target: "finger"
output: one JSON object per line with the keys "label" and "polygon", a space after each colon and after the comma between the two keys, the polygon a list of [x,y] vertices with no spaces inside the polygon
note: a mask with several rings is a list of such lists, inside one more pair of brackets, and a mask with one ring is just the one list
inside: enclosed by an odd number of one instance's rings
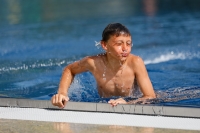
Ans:
{"label": "finger", "polygon": [[64,99],[62,101],[63,106],[65,107],[68,101],[69,101],[69,97],[64,97]]}
{"label": "finger", "polygon": [[112,104],[114,106],[116,106],[118,103],[118,101],[113,101]]}
{"label": "finger", "polygon": [[55,96],[55,105],[58,106],[59,104],[59,97],[57,93]]}
{"label": "finger", "polygon": [[59,95],[58,98],[58,105],[60,108],[64,108],[64,100],[65,102],[64,97],[61,96],[63,95]]}
{"label": "finger", "polygon": [[51,99],[52,104],[55,105],[55,95],[53,95]]}
{"label": "finger", "polygon": [[57,97],[58,96],[54,95],[53,100],[53,105],[56,106],[57,106]]}
{"label": "finger", "polygon": [[107,102],[110,103],[114,102],[114,99],[111,99]]}
{"label": "finger", "polygon": [[54,105],[60,107],[59,100],[59,96],[60,95],[56,94],[54,100]]}
{"label": "finger", "polygon": [[113,103],[113,101],[108,101],[108,103],[112,105]]}
{"label": "finger", "polygon": [[61,108],[64,108],[66,106],[67,102],[68,101],[64,100],[62,101],[63,107]]}
{"label": "finger", "polygon": [[112,100],[111,102],[111,99],[108,103],[113,106],[114,106],[114,102],[116,101]]}
{"label": "finger", "polygon": [[65,97],[65,101],[69,101],[69,97]]}
{"label": "finger", "polygon": [[120,104],[127,104],[127,102],[122,98],[119,99],[115,101],[117,102],[115,103]]}
{"label": "finger", "polygon": [[120,103],[117,102],[112,105],[115,106],[116,106]]}

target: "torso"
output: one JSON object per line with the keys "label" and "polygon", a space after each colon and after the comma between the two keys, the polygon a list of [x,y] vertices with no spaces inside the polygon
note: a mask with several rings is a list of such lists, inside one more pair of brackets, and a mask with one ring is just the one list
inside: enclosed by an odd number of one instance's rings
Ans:
{"label": "torso", "polygon": [[123,64],[121,68],[115,71],[106,64],[104,59],[105,57],[105,55],[100,55],[102,56],[94,57],[95,58],[96,58],[94,62],[95,67],[93,71],[92,72],[97,82],[97,86],[99,94],[102,97],[121,96],[130,96],[132,93],[134,86],[135,75],[131,61],[134,57],[133,55],[129,55],[125,64]]}

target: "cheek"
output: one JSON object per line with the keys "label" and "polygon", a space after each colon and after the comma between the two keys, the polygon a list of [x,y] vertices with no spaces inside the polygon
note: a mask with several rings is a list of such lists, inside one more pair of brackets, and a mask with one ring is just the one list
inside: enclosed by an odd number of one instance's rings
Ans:
{"label": "cheek", "polygon": [[121,51],[122,49],[122,47],[120,46],[118,46],[114,48],[116,52],[117,51]]}
{"label": "cheek", "polygon": [[132,47],[131,46],[128,50],[128,52],[131,52]]}
{"label": "cheek", "polygon": [[115,54],[118,54],[116,55],[120,54],[122,50],[121,47],[116,47],[114,50]]}
{"label": "cheek", "polygon": [[121,49],[119,46],[116,50],[117,54],[118,53],[122,50]]}
{"label": "cheek", "polygon": [[112,53],[116,53],[120,52],[121,48],[119,47],[116,47],[112,48],[108,48],[107,52]]}

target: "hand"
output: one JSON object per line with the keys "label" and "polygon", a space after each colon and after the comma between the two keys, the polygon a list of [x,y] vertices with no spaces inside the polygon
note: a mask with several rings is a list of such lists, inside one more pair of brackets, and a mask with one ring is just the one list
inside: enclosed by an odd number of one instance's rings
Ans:
{"label": "hand", "polygon": [[69,97],[66,96],[61,94],[57,94],[53,95],[53,97],[51,99],[51,101],[54,106],[58,106],[60,108],[64,108],[67,102],[68,100],[69,102]]}
{"label": "hand", "polygon": [[127,102],[122,98],[121,98],[114,100],[115,99],[111,99],[110,101],[107,102],[113,106],[116,106],[118,104],[127,104]]}

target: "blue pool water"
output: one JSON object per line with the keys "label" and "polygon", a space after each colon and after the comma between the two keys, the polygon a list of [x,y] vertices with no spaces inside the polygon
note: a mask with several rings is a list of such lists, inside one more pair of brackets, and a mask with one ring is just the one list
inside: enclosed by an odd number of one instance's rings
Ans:
{"label": "blue pool water", "polygon": [[[121,0],[112,1],[104,0],[100,1],[90,0],[85,1],[81,0],[65,0],[57,1],[39,0],[31,1],[11,0],[1,0],[0,9],[0,97],[24,98],[49,100],[54,93],[56,93],[63,68],[67,65],[88,55],[95,55],[103,52],[102,49],[95,45],[95,41],[101,40],[101,33],[107,24],[113,22],[120,22],[128,27],[132,35],[133,44],[132,53],[143,58],[151,80],[159,99],[155,104],[164,105],[189,106],[195,106],[200,107],[200,1],[196,0],[135,0],[129,0],[125,1]],[[69,96],[72,101],[95,102],[103,102],[109,99],[101,99],[98,95],[95,81],[91,73],[87,72],[76,76],[74,81],[69,90]]]}

